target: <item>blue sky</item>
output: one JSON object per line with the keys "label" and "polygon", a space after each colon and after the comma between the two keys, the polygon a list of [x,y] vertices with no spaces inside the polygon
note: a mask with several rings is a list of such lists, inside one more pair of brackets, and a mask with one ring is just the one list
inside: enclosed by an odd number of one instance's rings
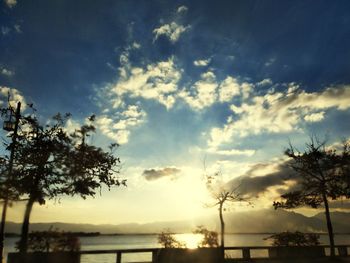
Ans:
{"label": "blue sky", "polygon": [[[111,142],[121,143],[119,154],[123,163],[122,175],[129,180],[128,189],[115,189],[91,201],[63,198],[61,203],[50,203],[44,208],[39,206],[33,216],[33,221],[105,222],[110,223],[184,219],[206,213],[203,204],[207,194],[202,177],[204,170],[204,161],[208,171],[221,170],[226,181],[243,175],[258,164],[268,165],[267,173],[274,171],[283,160],[283,151],[290,140],[301,147],[311,133],[327,138],[330,145],[350,136],[350,48],[350,3],[346,1],[219,1],[36,1],[5,0],[1,2],[0,21],[0,78],[1,94],[6,95],[8,90],[17,95],[16,99],[35,104],[43,121],[58,112],[70,112],[74,116],[67,128],[72,129],[89,115],[96,114],[98,130],[91,142],[104,147]],[[270,207],[274,196],[273,186],[266,191],[263,207]],[[12,208],[12,220],[20,220],[22,209],[20,205]],[[114,217],[106,217],[110,212],[107,205],[115,207],[118,212]],[[90,209],[98,208],[98,215],[88,217]],[[80,207],[80,214],[74,214],[76,207]],[[61,210],[71,211],[62,216]]]}

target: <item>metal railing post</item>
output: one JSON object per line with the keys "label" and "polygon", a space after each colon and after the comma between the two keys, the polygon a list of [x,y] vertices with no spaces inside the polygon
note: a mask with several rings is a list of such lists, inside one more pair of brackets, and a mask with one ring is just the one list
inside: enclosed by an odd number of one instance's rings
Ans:
{"label": "metal railing post", "polygon": [[339,256],[348,256],[347,246],[338,246],[337,249],[338,247],[338,252]]}
{"label": "metal railing post", "polygon": [[250,252],[250,248],[244,248],[243,247],[242,252],[243,259],[250,259],[251,257]]}
{"label": "metal railing post", "polygon": [[158,255],[159,251],[160,250],[156,249],[152,251],[152,263],[157,263],[158,261]]}
{"label": "metal railing post", "polygon": [[116,263],[121,263],[122,254],[119,250],[117,253]]}

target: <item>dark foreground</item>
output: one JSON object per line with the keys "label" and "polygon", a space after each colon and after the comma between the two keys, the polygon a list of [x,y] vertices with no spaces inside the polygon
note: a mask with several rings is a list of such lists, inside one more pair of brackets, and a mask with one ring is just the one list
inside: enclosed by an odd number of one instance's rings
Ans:
{"label": "dark foreground", "polygon": [[240,260],[234,259],[229,259],[225,260],[225,263],[350,263],[350,258],[336,258],[332,259],[327,257],[328,258],[310,258],[304,259],[300,258],[288,259],[271,259],[267,258],[261,259],[256,259],[244,260],[238,259]]}
{"label": "dark foreground", "polygon": [[[146,249],[103,250],[97,250],[73,252],[53,252],[47,253],[37,252],[21,254],[22,253],[9,253],[8,258],[8,263],[80,263],[80,259],[81,255],[92,254],[115,254],[116,258],[114,262],[119,263],[125,262],[122,255],[133,253],[151,253],[152,257],[151,263],[220,263],[223,253],[221,248],[200,248],[194,249],[172,248],[148,248]],[[225,263],[235,262],[240,263],[250,263],[254,262],[259,263],[290,263],[294,262],[301,263],[350,263],[349,245],[336,245],[337,258],[330,258],[326,253],[330,246],[294,247],[270,247],[266,246],[254,247],[224,247],[225,254],[229,257],[230,254],[226,254],[233,251],[238,252],[239,257],[226,258]],[[265,258],[254,257],[255,250],[267,252]]]}

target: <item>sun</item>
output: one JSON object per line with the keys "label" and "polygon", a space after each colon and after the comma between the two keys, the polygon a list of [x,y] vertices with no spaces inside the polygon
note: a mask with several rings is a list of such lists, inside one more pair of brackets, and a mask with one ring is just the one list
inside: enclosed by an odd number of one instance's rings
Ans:
{"label": "sun", "polygon": [[188,233],[184,234],[176,234],[175,237],[178,241],[182,242],[187,247],[185,248],[193,249],[197,249],[200,244],[203,238],[204,237],[200,234],[197,234]]}

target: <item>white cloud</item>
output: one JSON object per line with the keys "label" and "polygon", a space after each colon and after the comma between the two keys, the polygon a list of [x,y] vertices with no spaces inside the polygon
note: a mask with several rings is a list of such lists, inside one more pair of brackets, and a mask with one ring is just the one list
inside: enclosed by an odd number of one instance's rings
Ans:
{"label": "white cloud", "polygon": [[190,107],[196,110],[200,110],[204,108],[208,107],[215,103],[217,99],[217,90],[218,84],[216,81],[216,77],[214,73],[210,71],[202,74],[201,79],[194,83],[195,84],[191,87],[191,91],[182,90],[179,95],[185,102],[189,104]]}
{"label": "white cloud", "polygon": [[136,105],[129,105],[125,110],[120,113],[116,113],[115,116],[109,115],[105,115],[97,116],[96,121],[98,127],[104,135],[112,139],[120,144],[125,144],[129,141],[130,131],[133,127],[135,127],[145,122],[147,114]]}
{"label": "white cloud", "polygon": [[241,83],[235,78],[228,76],[221,82],[217,81],[215,75],[212,71],[208,71],[208,72],[201,74],[201,79],[197,81],[192,85],[190,89],[184,89],[178,93],[178,97],[182,98],[189,106],[195,110],[201,110],[205,108],[209,107],[218,102],[222,103],[229,102],[236,96],[240,96],[244,100],[248,98],[252,92],[255,84],[245,82]]}
{"label": "white cloud", "polygon": [[299,125],[303,120],[308,121],[319,121],[323,119],[325,112],[314,113],[315,111],[333,108],[340,110],[345,110],[350,108],[350,86],[331,87],[319,92],[314,92],[310,93],[299,90],[295,84],[291,84],[286,92],[273,92],[258,96],[251,96],[250,101],[243,102],[240,106],[232,104],[231,108],[233,115],[228,118],[226,124],[221,128],[216,127],[211,129],[208,144],[212,147],[218,147],[220,144],[231,141],[233,136],[243,137],[252,134],[259,134],[263,132],[274,133],[287,132],[299,129]]}
{"label": "white cloud", "polygon": [[220,84],[219,91],[219,101],[222,102],[226,102],[231,101],[233,97],[239,95],[240,93],[241,87],[237,80],[236,79],[229,76]]}
{"label": "white cloud", "polygon": [[175,102],[175,94],[177,90],[177,84],[181,77],[181,71],[175,65],[174,59],[173,57],[166,61],[159,62],[155,64],[150,64],[143,68],[131,66],[127,58],[124,59],[124,63],[120,70],[120,77],[117,83],[110,88],[111,94],[115,94],[113,99],[115,108],[123,104],[122,99],[123,96],[127,95],[134,98],[139,97],[146,99],[153,99],[164,105],[167,109],[171,108]]}
{"label": "white cloud", "polygon": [[[169,110],[173,107],[177,100],[184,100],[193,110],[201,110],[210,106],[218,102],[223,103],[230,102],[236,96],[240,96],[244,99],[247,99],[253,91],[254,84],[246,82],[240,82],[235,78],[228,76],[222,81],[217,81],[215,74],[210,70],[201,74],[199,79],[191,81],[185,88],[180,88],[179,85],[183,72],[175,63],[175,58],[171,56],[168,60],[150,64],[143,66],[133,66],[129,60],[130,52],[139,47],[134,43],[126,48],[121,53],[120,58],[119,77],[117,82],[108,84],[103,93],[103,97],[108,97],[112,108],[121,108],[125,106],[125,99],[129,98],[133,99],[138,98],[142,98],[148,100],[154,100],[163,105]],[[194,61],[198,65],[204,65],[210,62],[211,59]]]}
{"label": "white cloud", "polygon": [[73,133],[78,129],[81,127],[80,123],[77,121],[73,119],[68,119],[65,125],[65,129],[69,134]]}
{"label": "white cloud", "polygon": [[17,102],[21,102],[21,109],[24,110],[26,109],[26,101],[24,97],[19,90],[15,89],[16,88],[11,88],[3,86],[0,86],[0,107],[7,107],[8,93],[10,96],[10,103],[12,107],[16,107]]}
{"label": "white cloud", "polygon": [[155,35],[154,40],[152,41],[156,41],[159,37],[159,36],[163,35],[167,36],[172,43],[173,43],[177,42],[180,37],[181,34],[185,32],[191,28],[192,27],[188,25],[188,26],[179,25],[175,22],[171,22],[170,24],[165,24],[153,30],[153,32]]}
{"label": "white cloud", "polygon": [[263,79],[263,80],[257,83],[255,83],[259,86],[261,86],[272,85],[273,83],[271,79],[267,78],[268,79]]}
{"label": "white cloud", "polygon": [[141,44],[136,42],[133,42],[132,44],[132,48],[135,49],[140,49],[141,48]]}
{"label": "white cloud", "polygon": [[193,64],[196,66],[206,66],[210,63],[211,59],[209,58],[210,59],[196,60],[195,60]]}
{"label": "white cloud", "polygon": [[304,120],[308,122],[318,122],[324,119],[324,115],[325,113],[323,110],[322,112],[314,113],[304,116]]}
{"label": "white cloud", "polygon": [[186,6],[183,5],[179,7],[178,6],[177,13],[183,13],[188,11],[188,8]]}
{"label": "white cloud", "polygon": [[9,34],[10,33],[14,32],[18,33],[22,33],[21,26],[19,24],[15,24],[12,29],[12,27],[5,26],[1,26],[1,34],[5,36]]}
{"label": "white cloud", "polygon": [[11,77],[16,73],[13,71],[5,68],[1,68],[0,73],[5,76],[10,77]]}
{"label": "white cloud", "polygon": [[12,8],[17,4],[17,0],[4,0],[5,4],[10,8]]}
{"label": "white cloud", "polygon": [[15,31],[18,33],[22,33],[21,26],[19,24],[15,24],[14,27]]}

